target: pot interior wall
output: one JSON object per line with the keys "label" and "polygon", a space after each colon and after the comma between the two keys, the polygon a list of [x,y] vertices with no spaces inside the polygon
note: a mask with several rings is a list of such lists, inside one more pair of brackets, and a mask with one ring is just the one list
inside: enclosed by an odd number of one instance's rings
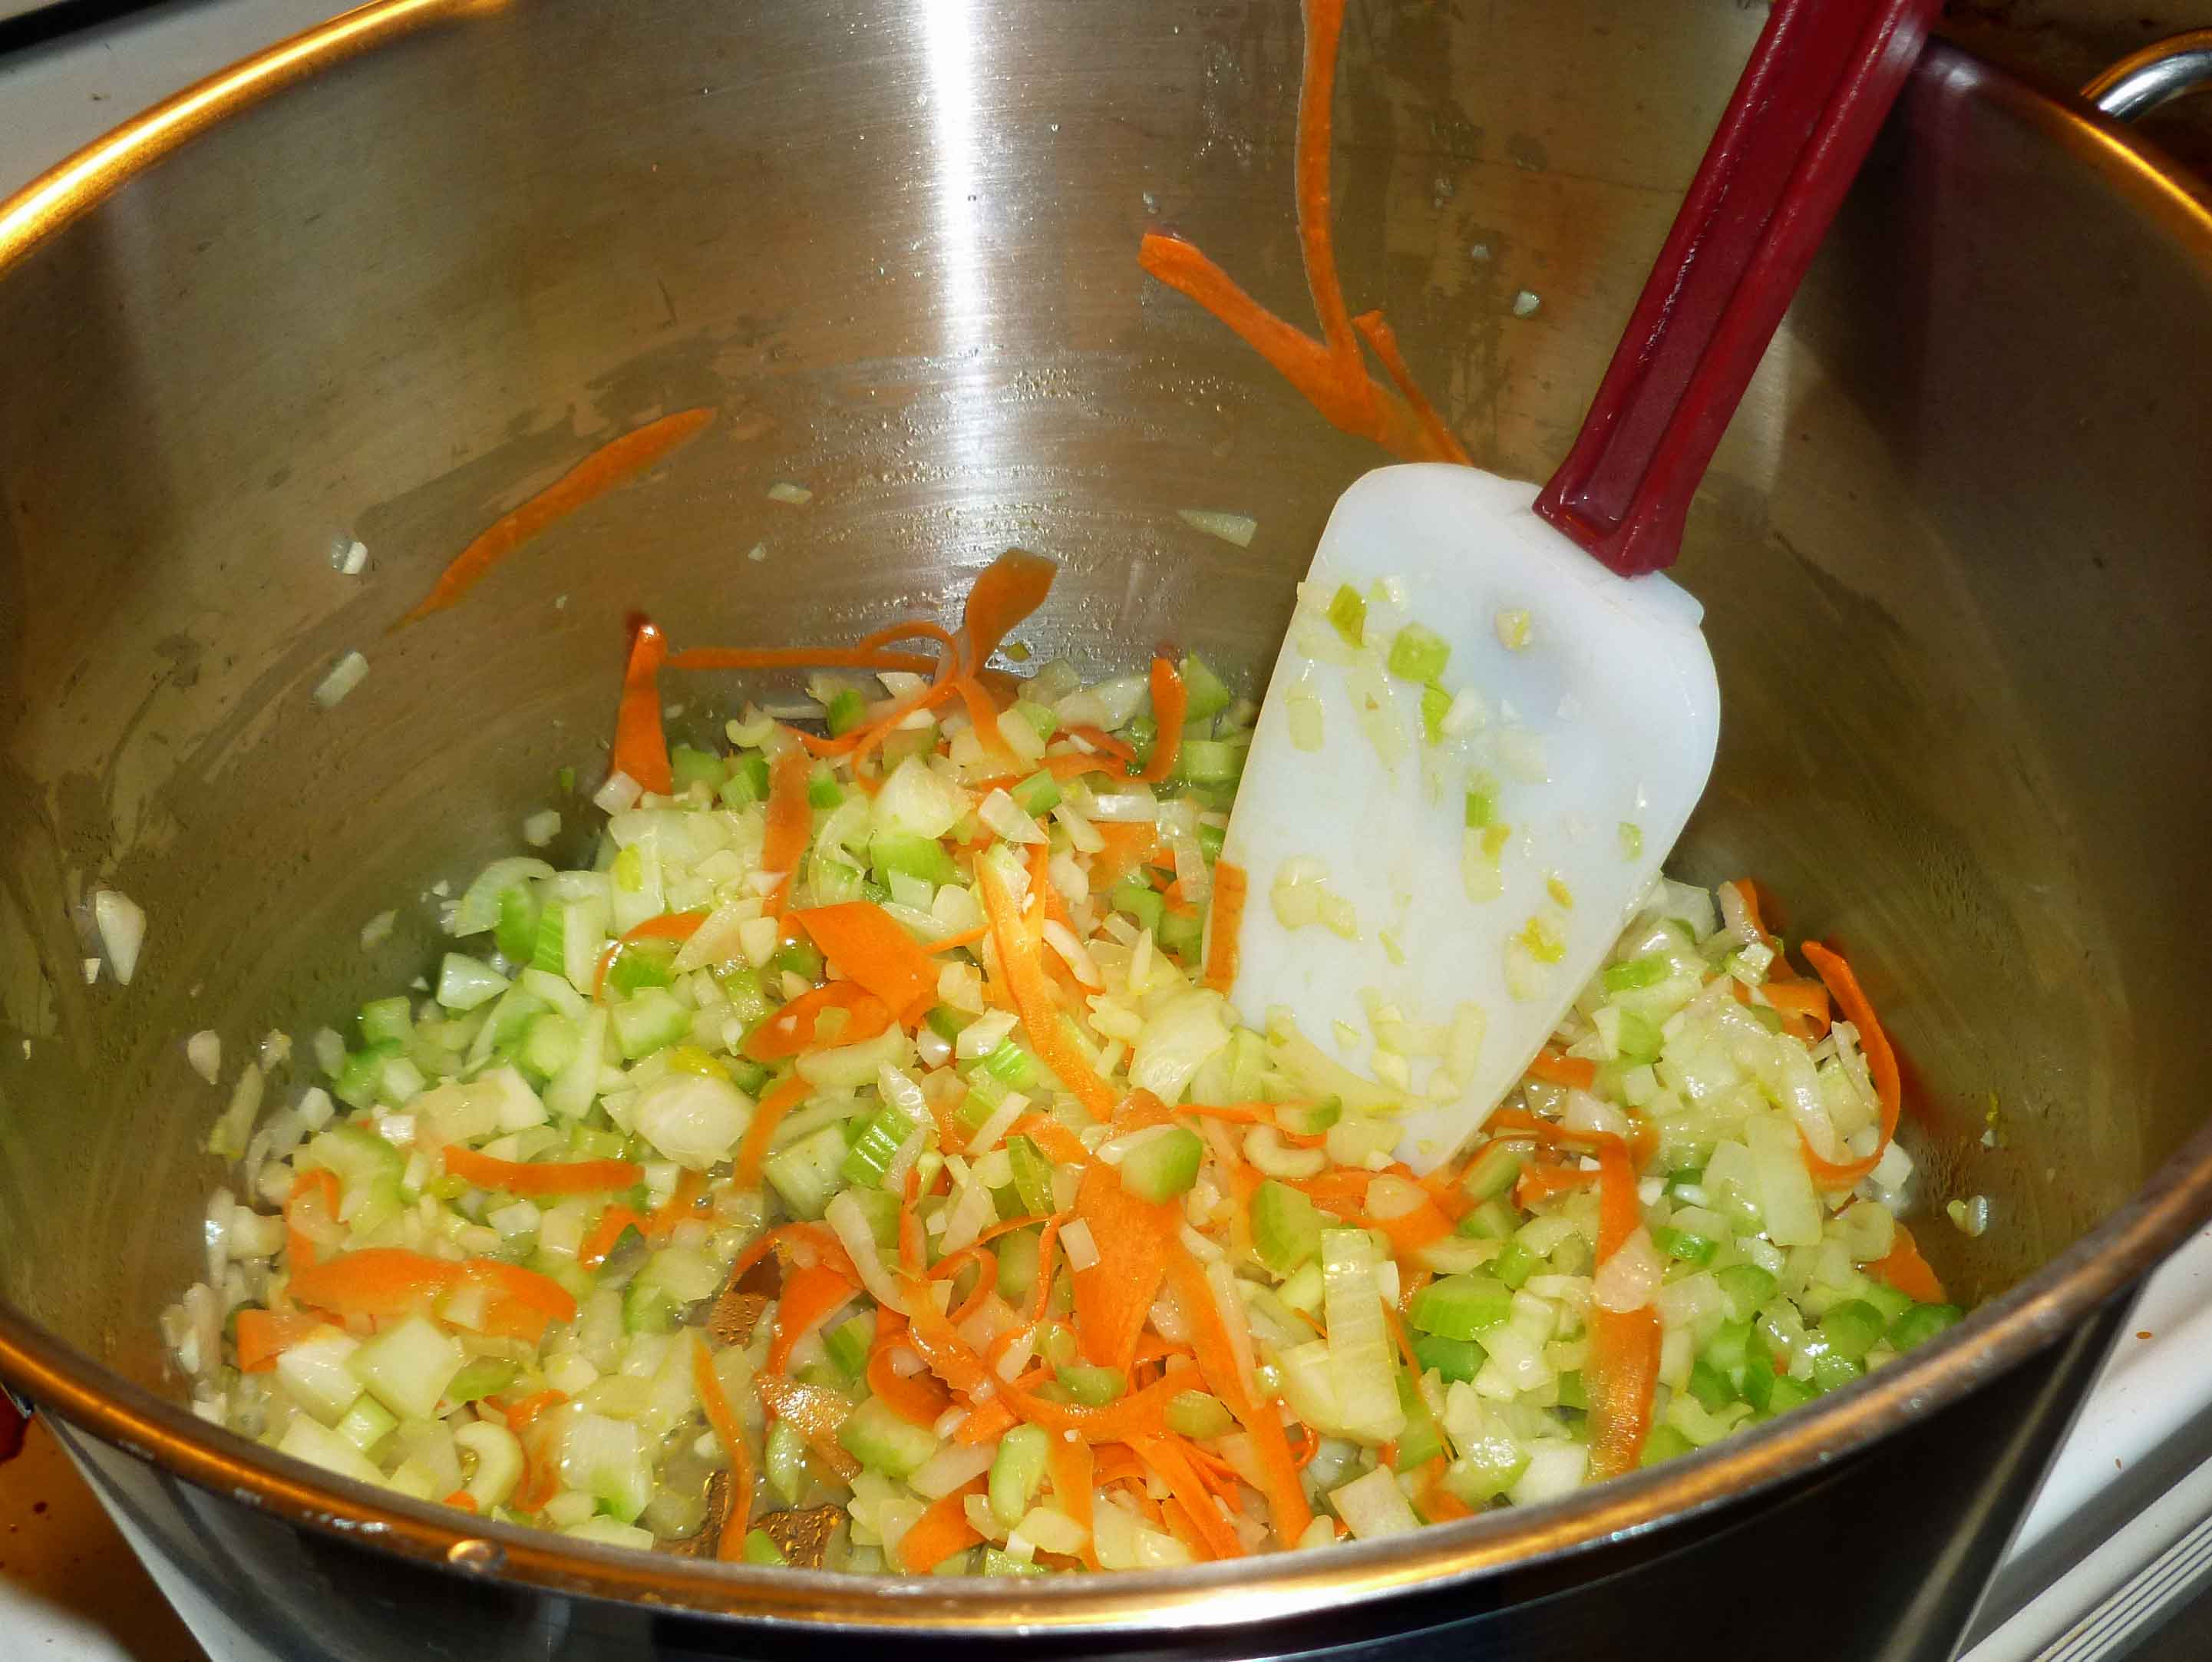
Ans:
{"label": "pot interior wall", "polygon": [[[836,640],[917,607],[945,615],[969,574],[1013,543],[1066,562],[1031,646],[1100,669],[1172,639],[1261,679],[1330,501],[1376,454],[1329,431],[1206,318],[1140,277],[1133,253],[1148,224],[1186,230],[1266,301],[1306,316],[1289,214],[1297,8],[992,0],[702,5],[544,0],[445,21],[276,97],[163,161],[0,276],[0,1294],[131,1377],[162,1377],[152,1314],[195,1273],[199,1201],[220,1172],[198,1148],[223,1100],[184,1063],[185,1034],[221,1032],[228,1079],[264,1032],[307,1032],[434,962],[435,881],[462,882],[541,806],[588,821],[554,776],[601,770],[629,612],[648,611],[684,643]],[[2118,1204],[2199,1117],[2187,1033],[2212,819],[2204,782],[2212,378],[2166,372],[2212,361],[2203,225],[2114,158],[2067,152],[2003,100],[1934,102],[1925,75],[1755,387],[1701,501],[1680,576],[1706,601],[1727,715],[1715,785],[1675,863],[1697,880],[1752,872],[1786,900],[1788,924],[1849,948],[1909,1059],[1927,1200],[1986,1193],[1996,1226],[1978,1242],[1934,1222],[1925,1248],[1969,1298],[2009,1285]],[[1340,237],[1354,304],[1382,304],[1480,463],[1533,477],[1561,454],[1759,19],[1727,0],[1516,0],[1473,17],[1402,0],[1354,9],[1340,102]],[[718,412],[697,441],[529,544],[452,612],[389,631],[474,533],[617,431],[699,405]],[[102,884],[138,899],[151,925],[135,983],[84,984],[85,896]],[[1256,515],[1249,551],[1206,539],[1175,516],[1185,506]],[[683,728],[714,731],[732,687],[672,683]],[[335,659],[361,650],[368,678],[328,713],[309,694]],[[368,545],[364,575],[332,570],[333,538]],[[362,951],[362,925],[395,906],[392,940]],[[801,508],[766,499],[778,479],[812,488]]]}

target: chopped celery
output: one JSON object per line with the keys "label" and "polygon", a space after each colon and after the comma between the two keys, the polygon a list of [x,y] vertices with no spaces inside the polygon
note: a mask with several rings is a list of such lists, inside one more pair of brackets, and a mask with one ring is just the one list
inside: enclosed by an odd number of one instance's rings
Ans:
{"label": "chopped celery", "polygon": [[1120,731],[1139,762],[1148,763],[1158,740],[1158,723],[1149,715],[1139,715],[1132,718]]}
{"label": "chopped celery", "polygon": [[1182,913],[1164,912],[1155,931],[1157,942],[1162,949],[1187,960],[1192,959],[1199,949],[1202,934],[1202,921],[1195,912]]}
{"label": "chopped celery", "polygon": [[607,988],[614,993],[626,995],[647,988],[662,988],[672,984],[674,978],[672,965],[678,948],[677,942],[647,940],[624,943],[618,949],[606,973]]}
{"label": "chopped celery", "polygon": [[1424,1371],[1436,1371],[1445,1381],[1473,1382],[1486,1355],[1477,1341],[1449,1338],[1440,1335],[1418,1332],[1412,1336],[1413,1353]]}
{"label": "chopped celery", "polygon": [[1391,674],[1409,681],[1425,684],[1438,680],[1449,658],[1450,647],[1437,632],[1417,622],[1403,624],[1392,641],[1387,664]]}
{"label": "chopped celery", "polygon": [[1468,1166],[1462,1180],[1462,1191],[1480,1203],[1505,1194],[1517,1180],[1528,1149],[1522,1144],[1495,1140],[1486,1144]]}
{"label": "chopped celery", "polygon": [[826,766],[817,766],[810,777],[806,796],[810,808],[819,810],[835,809],[843,800],[844,791],[836,782],[833,771]]}
{"label": "chopped celery", "polygon": [[1054,1211],[1052,1182],[1052,1164],[1028,1136],[1018,1135],[1008,1138],[1006,1147],[1012,1166],[1014,1186],[1027,1213],[1047,1215]]}
{"label": "chopped celery", "polygon": [[1133,918],[1141,928],[1157,932],[1165,910],[1164,902],[1158,894],[1139,878],[1132,876],[1121,880],[1110,892],[1109,898],[1114,909]]}
{"label": "chopped celery", "polygon": [[768,1158],[763,1169],[766,1180],[796,1215],[806,1219],[822,1218],[831,1196],[844,1186],[843,1165],[848,1149],[841,1121],[825,1126]]}
{"label": "chopped celery", "polygon": [[1128,1386],[1127,1374],[1120,1367],[1069,1364],[1057,1369],[1057,1380],[1076,1403],[1091,1407],[1103,1407],[1125,1395]]}
{"label": "chopped celery", "polygon": [[1504,1323],[1510,1312],[1513,1289],[1492,1276],[1479,1274],[1459,1274],[1442,1277],[1423,1288],[1413,1298],[1407,1316],[1412,1325],[1422,1331],[1462,1340],[1474,1339],[1485,1330]]}
{"label": "chopped celery", "polygon": [[805,939],[786,940],[769,958],[769,967],[781,973],[793,974],[811,983],[822,979],[825,966],[822,953]]}
{"label": "chopped celery", "polygon": [[1170,1201],[1194,1187],[1206,1147],[1198,1134],[1182,1126],[1168,1126],[1147,1135],[1127,1153],[1119,1167],[1123,1186],[1142,1199],[1156,1203]]}
{"label": "chopped celery", "polygon": [[1906,1312],[1892,1325],[1888,1336],[1891,1345],[1899,1352],[1908,1351],[1929,1341],[1964,1318],[1964,1310],[1950,1304],[1921,1304]]}
{"label": "chopped celery", "polygon": [[1208,1392],[1192,1390],[1180,1392],[1170,1401],[1164,1413],[1169,1428],[1184,1437],[1210,1439],[1224,1435],[1234,1430],[1237,1423],[1231,1411],[1218,1397]]}
{"label": "chopped celery", "polygon": [[1270,1178],[1261,1183],[1251,1198],[1251,1223],[1254,1249],[1264,1264],[1279,1276],[1287,1276],[1315,1257],[1320,1250],[1322,1225],[1319,1210],[1306,1195],[1280,1182]]}
{"label": "chopped celery", "polygon": [[1039,771],[1022,780],[1010,789],[1009,795],[1023,812],[1032,816],[1042,816],[1060,804],[1061,794],[1058,783],[1048,771]]}
{"label": "chopped celery", "polygon": [[1673,972],[1672,962],[1664,952],[1652,952],[1624,963],[1609,965],[1602,972],[1601,980],[1605,990],[1610,993],[1644,989],[1668,979]]}
{"label": "chopped celery", "polygon": [[1397,1438],[1397,1456],[1393,1466],[1400,1473],[1418,1470],[1431,1459],[1447,1452],[1443,1432],[1412,1375],[1401,1371],[1397,1381],[1401,1409],[1406,1422]]}
{"label": "chopped celery", "polygon": [[806,1440],[787,1420],[777,1419],[769,1423],[763,1441],[763,1474],[772,1488],[787,1506],[796,1506],[809,1483]]}
{"label": "chopped celery", "polygon": [[1480,829],[1491,825],[1495,819],[1497,810],[1497,785],[1486,777],[1469,783],[1465,794],[1463,807],[1463,826],[1468,829]]}
{"label": "chopped celery", "polygon": [[1047,1568],[1031,1560],[1021,1559],[994,1546],[986,1546],[982,1553],[981,1574],[986,1577],[1031,1577],[1050,1574]]}
{"label": "chopped celery", "polygon": [[1286,1105],[1278,1110],[1278,1123],[1283,1129],[1301,1135],[1313,1136],[1322,1135],[1337,1124],[1342,1117],[1342,1099],[1334,1096],[1308,1106]]}
{"label": "chopped celery", "polygon": [[826,724],[830,736],[841,736],[861,725],[866,715],[866,701],[856,688],[848,685],[839,687],[829,701],[826,711]]}
{"label": "chopped celery", "polygon": [[1692,1452],[1695,1446],[1683,1433],[1674,1427],[1663,1422],[1652,1428],[1646,1438],[1639,1458],[1639,1465],[1647,1467]]}
{"label": "chopped celery", "polygon": [[875,1336],[876,1324],[873,1313],[864,1313],[852,1317],[833,1329],[824,1336],[824,1348],[832,1362],[848,1379],[858,1380],[863,1376]]}
{"label": "chopped celery", "polygon": [[1560,1373],[1557,1384],[1559,1404],[1563,1408],[1587,1411],[1589,1406],[1587,1387],[1583,1373],[1578,1369]]}
{"label": "chopped celery", "polygon": [[1194,654],[1185,654],[1180,667],[1187,695],[1186,721],[1191,722],[1207,721],[1229,708],[1234,697],[1228,687],[1202,658]]}
{"label": "chopped celery", "polygon": [[667,1333],[678,1324],[681,1303],[665,1285],[639,1276],[624,1288],[622,1310],[623,1330],[627,1333]]}
{"label": "chopped celery", "polygon": [[694,1013],[665,989],[647,986],[612,1007],[609,1014],[612,1030],[624,1058],[634,1061],[684,1038],[690,1032]]}
{"label": "chopped celery", "polygon": [[775,1007],[764,990],[759,972],[743,964],[726,965],[714,972],[715,982],[732,1007],[732,1014],[749,1028],[772,1013]]}
{"label": "chopped celery", "polygon": [[1015,1426],[1003,1434],[989,1470],[988,1490],[990,1510],[1001,1525],[1011,1530],[1027,1513],[1042,1488],[1045,1477],[1048,1451],[1048,1434],[1040,1427],[1026,1423]]}
{"label": "chopped celery", "polygon": [[362,1344],[348,1359],[347,1365],[368,1391],[403,1420],[431,1419],[447,1386],[459,1373],[465,1360],[459,1343],[424,1317],[412,1316]]}
{"label": "chopped celery", "polygon": [[683,794],[695,783],[705,785],[710,792],[718,789],[726,777],[726,767],[723,758],[718,755],[679,744],[672,747],[670,754],[671,770],[675,794]]}
{"label": "chopped celery", "polygon": [[1853,1299],[1836,1305],[1820,1318],[1819,1329],[1833,1353],[1853,1362],[1861,1361],[1881,1340],[1888,1325],[1879,1311],[1869,1303]]}
{"label": "chopped celery", "polygon": [[880,1187],[896,1156],[915,1129],[915,1122],[894,1104],[884,1103],[867,1119],[845,1155],[841,1170],[846,1183],[866,1187]]}
{"label": "chopped celery", "polygon": [[1198,828],[1197,838],[1201,854],[1206,861],[1210,864],[1217,862],[1225,843],[1225,828],[1208,823],[1201,823]]}
{"label": "chopped celery", "polygon": [[500,954],[516,965],[529,965],[534,959],[542,906],[527,885],[517,885],[501,891],[498,898],[498,916],[494,932],[495,943]]}
{"label": "chopped celery", "polygon": [[759,1566],[786,1567],[789,1562],[780,1546],[764,1530],[754,1528],[748,1531],[742,1541],[740,1555],[743,1562]]}
{"label": "chopped celery", "polygon": [[1245,746],[1215,740],[1191,739],[1183,740],[1179,751],[1175,776],[1199,785],[1231,782],[1241,776],[1246,752]]}
{"label": "chopped celery", "polygon": [[1881,1282],[1865,1277],[1857,1296],[1881,1313],[1885,1324],[1892,1324],[1915,1306],[1915,1302],[1910,1296]]}
{"label": "chopped celery", "polygon": [[1750,1341],[1753,1329],[1748,1320],[1731,1320],[1723,1322],[1708,1342],[1699,1359],[1699,1364],[1708,1366],[1727,1382],[1732,1394],[1744,1393],[1746,1370],[1751,1357]]}
{"label": "chopped celery", "polygon": [[1517,1240],[1509,1240],[1502,1252],[1489,1266],[1492,1274],[1507,1288],[1519,1290],[1542,1265],[1542,1261]]}
{"label": "chopped celery", "polygon": [[1018,1303],[1029,1300],[1034,1293],[1040,1257],[1041,1241],[1038,1234],[1027,1228],[1004,1235],[996,1241],[996,1289],[1001,1297]]}
{"label": "chopped celery", "polygon": [[1017,700],[1011,711],[1027,722],[1041,741],[1049,741],[1058,731],[1058,718],[1052,710],[1044,706],[1024,698]]}
{"label": "chopped celery", "polygon": [[1419,708],[1425,741],[1431,745],[1441,744],[1443,739],[1443,722],[1453,703],[1451,695],[1439,685],[1431,685],[1422,688]]}
{"label": "chopped celery", "polygon": [[414,1024],[410,1002],[404,995],[374,1000],[362,1006],[359,1014],[360,1028],[365,1047],[374,1047],[386,1044],[404,1044],[413,1038]]}
{"label": "chopped celery", "polygon": [[1656,1060],[1663,1042],[1662,1029],[1650,1017],[1635,1011],[1624,1009],[1620,1011],[1617,1032],[1619,1049],[1622,1061],[1632,1063],[1646,1062]]}
{"label": "chopped celery", "polygon": [[956,881],[959,874],[957,867],[939,840],[908,832],[880,831],[871,837],[868,845],[869,861],[876,881],[887,885],[894,874],[908,876],[939,886]]}
{"label": "chopped celery", "polygon": [[901,1418],[879,1399],[871,1397],[862,1401],[845,1420],[836,1433],[839,1444],[865,1467],[896,1479],[904,1479],[921,1466],[938,1449],[940,1441],[927,1428],[913,1425]]}
{"label": "chopped celery", "polygon": [[971,1075],[977,1072],[987,1074],[1006,1085],[1016,1089],[1026,1090],[1038,1083],[1039,1075],[1036,1062],[1028,1050],[1009,1037],[975,1064]]}
{"label": "chopped celery", "polygon": [[1688,1391],[1708,1410],[1716,1412],[1737,1397],[1737,1391],[1727,1375],[1709,1359],[1701,1357],[1693,1364],[1688,1382]]}
{"label": "chopped celery", "polygon": [[514,1362],[495,1358],[480,1358],[465,1363],[447,1385],[446,1397],[457,1403],[470,1403],[506,1391],[514,1382],[519,1372]]}
{"label": "chopped celery", "polygon": [[1810,1401],[1820,1392],[1814,1386],[1784,1375],[1775,1378],[1765,1410],[1768,1415],[1778,1415]]}
{"label": "chopped celery", "polygon": [[1718,1251],[1719,1243],[1708,1237],[1675,1227],[1662,1227],[1653,1232],[1654,1242],[1669,1257],[1684,1263],[1700,1267],[1709,1264]]}
{"label": "chopped celery", "polygon": [[481,960],[466,954],[449,953],[443,955],[434,997],[443,1008],[455,1012],[467,1012],[486,1003],[507,989],[510,982]]}
{"label": "chopped celery", "polygon": [[1340,585],[1330,602],[1328,611],[1329,619],[1342,638],[1351,646],[1358,647],[1364,644],[1366,604],[1364,599],[1355,587],[1347,583]]}
{"label": "chopped celery", "polygon": [[1716,1280],[1729,1301],[1732,1318],[1747,1321],[1756,1312],[1776,1296],[1779,1284],[1773,1274],[1754,1263],[1744,1263],[1726,1266],[1716,1272]]}

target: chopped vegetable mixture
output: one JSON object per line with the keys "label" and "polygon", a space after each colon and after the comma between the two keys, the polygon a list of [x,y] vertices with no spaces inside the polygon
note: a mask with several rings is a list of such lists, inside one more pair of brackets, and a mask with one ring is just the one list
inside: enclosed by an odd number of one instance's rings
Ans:
{"label": "chopped vegetable mixture", "polygon": [[[209,1275],[164,1319],[202,1415],[333,1472],[467,1511],[603,1542],[860,1572],[1024,1574],[1161,1566],[1389,1534],[1545,1498],[1698,1447],[1856,1379],[1960,1318],[1893,1210],[1906,1178],[1895,1058],[1849,965],[1814,941],[1796,970],[1748,885],[1657,886],[1560,1029],[1472,1147],[1424,1177],[1396,1161],[1395,1098],[1352,1035],[1243,1026],[1226,998],[1247,877],[1218,858],[1254,711],[1196,656],[1089,685],[1058,662],[1021,681],[984,666],[1051,584],[1050,563],[1017,553],[984,574],[957,633],[913,622],[838,649],[674,650],[651,624],[635,630],[609,776],[574,868],[525,853],[494,860],[449,908],[451,947],[420,994],[376,998],[269,1075],[248,1062],[210,1143],[238,1172],[208,1210]],[[711,749],[665,742],[662,673],[812,669],[805,731],[746,707]]]}

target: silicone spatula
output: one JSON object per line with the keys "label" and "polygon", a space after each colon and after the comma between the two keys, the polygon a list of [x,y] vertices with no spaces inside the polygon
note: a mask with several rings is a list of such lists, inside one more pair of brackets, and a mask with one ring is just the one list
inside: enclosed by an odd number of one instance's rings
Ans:
{"label": "silicone spatula", "polygon": [[1937,0],[1778,0],[1568,456],[1541,490],[1467,467],[1426,463],[1377,469],[1343,495],[1325,529],[1261,709],[1223,853],[1249,883],[1231,995],[1248,1022],[1293,1025],[1302,1037],[1401,1105],[1401,1156],[1422,1171],[1450,1155],[1525,1073],[1646,894],[1705,786],[1718,734],[1719,694],[1695,599],[1658,573],[1676,558],[1690,501],[1735,407],[1922,44]]}

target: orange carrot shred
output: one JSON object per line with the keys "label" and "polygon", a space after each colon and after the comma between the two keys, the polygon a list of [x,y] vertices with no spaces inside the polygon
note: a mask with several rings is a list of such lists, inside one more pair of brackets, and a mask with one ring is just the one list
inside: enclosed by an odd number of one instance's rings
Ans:
{"label": "orange carrot shred", "polygon": [[1919,1303],[1944,1303],[1948,1299],[1941,1280],[1919,1251],[1915,1239],[1903,1223],[1898,1223],[1891,1251],[1885,1257],[1864,1264],[1866,1272]]}
{"label": "orange carrot shred", "polygon": [[672,772],[662,724],[658,673],[667,654],[666,639],[656,624],[641,618],[635,623],[617,715],[611,763],[614,770],[626,775],[646,792],[666,794],[672,791]]}
{"label": "orange carrot shred", "polygon": [[795,1075],[781,1082],[760,1099],[733,1162],[732,1182],[740,1189],[757,1187],[774,1132],[790,1111],[808,1098],[814,1087],[802,1077]]}
{"label": "orange carrot shred", "polygon": [[898,1554],[902,1566],[912,1574],[926,1574],[955,1553],[964,1550],[982,1538],[968,1522],[964,1504],[968,1496],[982,1493],[987,1481],[979,1476],[933,1502],[901,1539]]}
{"label": "orange carrot shred", "polygon": [[1009,989],[1033,1048],[1046,1065],[1097,1119],[1107,1119],[1115,1106],[1115,1094],[1066,1034],[1040,959],[1036,938],[1018,912],[1005,881],[989,859],[975,862],[976,886],[990,922],[1000,971]]}
{"label": "orange carrot shred", "polygon": [[1247,875],[1241,867],[1224,859],[1217,861],[1205,953],[1203,985],[1218,992],[1227,993],[1236,978],[1238,959],[1238,941],[1248,890]]}
{"label": "orange carrot shred", "polygon": [[806,931],[833,967],[883,1001],[903,1025],[911,1025],[934,1000],[939,970],[928,953],[883,907],[866,899],[792,911],[787,919]]}
{"label": "orange carrot shred", "polygon": [[702,407],[672,413],[621,435],[591,453],[550,485],[500,518],[470,542],[446,568],[428,594],[393,626],[395,630],[456,604],[504,557],[560,519],[640,473],[693,437],[714,419],[714,411]]}
{"label": "orange carrot shred", "polygon": [[1158,733],[1152,756],[1138,777],[1154,783],[1165,780],[1175,769],[1188,704],[1188,689],[1174,661],[1164,654],[1154,658],[1150,671],[1151,693]]}
{"label": "orange carrot shred", "polygon": [[1901,1110],[1901,1080],[1894,1051],[1870,1003],[1844,958],[1816,941],[1808,941],[1801,947],[1843,1014],[1858,1031],[1858,1043],[1876,1091],[1880,1111],[1878,1141],[1873,1152],[1861,1160],[1842,1163],[1829,1163],[1806,1142],[1804,1150],[1807,1166],[1815,1184],[1825,1189],[1848,1188],[1872,1172],[1895,1135]]}
{"label": "orange carrot shred", "polygon": [[740,1558],[742,1542],[749,1527],[755,1475],[741,1424],[726,1395],[710,1349],[702,1339],[695,1339],[693,1346],[693,1380],[707,1418],[730,1462],[726,1510],[716,1543],[716,1556],[726,1561]]}
{"label": "orange carrot shred", "polygon": [[576,1195],[630,1188],[644,1181],[644,1168],[635,1162],[617,1160],[599,1160],[570,1162],[526,1163],[496,1159],[454,1142],[443,1148],[445,1170],[477,1187],[525,1196]]}
{"label": "orange carrot shred", "polygon": [[1595,1064],[1587,1058],[1569,1056],[1548,1044],[1532,1061],[1526,1070],[1528,1076],[1555,1085],[1588,1091],[1595,1081]]}
{"label": "orange carrot shred", "polygon": [[773,766],[762,853],[762,870],[777,874],[776,887],[769,898],[770,912],[780,916],[785,906],[793,877],[811,835],[812,821],[808,794],[811,769],[805,750],[795,746],[779,755]]}
{"label": "orange carrot shred", "polygon": [[817,1264],[795,1269],[786,1275],[777,1300],[775,1331],[764,1364],[769,1372],[781,1375],[787,1371],[792,1352],[799,1342],[821,1327],[859,1293],[858,1285],[829,1264]]}
{"label": "orange carrot shred", "polygon": [[854,1044],[878,1037],[893,1026],[893,1014],[882,1000],[853,980],[828,983],[791,1001],[747,1035],[743,1046],[745,1056],[762,1063],[786,1060],[817,1045],[816,1024],[824,1013],[834,1010],[847,1012],[848,1020],[836,1039],[839,1044]]}

